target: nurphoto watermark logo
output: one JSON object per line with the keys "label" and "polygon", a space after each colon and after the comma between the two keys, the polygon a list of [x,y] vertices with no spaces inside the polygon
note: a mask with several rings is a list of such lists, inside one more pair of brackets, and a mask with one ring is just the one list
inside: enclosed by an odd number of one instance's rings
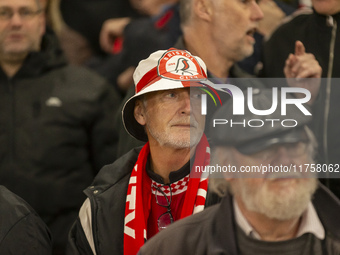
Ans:
{"label": "nurphoto watermark logo", "polygon": [[[304,88],[290,87],[284,87],[280,89],[276,87],[271,88],[272,90],[272,102],[270,108],[266,109],[257,109],[253,103],[253,95],[257,93],[253,92],[259,89],[250,87],[243,91],[237,86],[230,84],[213,84],[208,88],[212,89],[220,101],[221,105],[223,104],[220,98],[216,92],[216,90],[223,90],[231,96],[234,116],[241,116],[245,114],[245,107],[255,116],[269,116],[275,112],[280,107],[282,119],[264,118],[259,119],[255,118],[236,122],[231,119],[213,119],[213,128],[217,125],[230,125],[231,127],[237,125],[245,127],[261,127],[267,124],[271,125],[273,127],[276,123],[280,123],[284,127],[294,127],[298,125],[298,120],[284,118],[287,114],[287,105],[295,105],[296,109],[300,111],[307,116],[311,116],[311,113],[304,104],[308,103],[311,98],[311,94],[310,91]],[[207,89],[201,89],[208,93],[201,96],[201,115],[207,115],[207,94],[212,98],[216,107],[217,105],[215,98]],[[296,98],[288,97],[288,95],[295,94],[296,92],[304,97]],[[245,92],[247,96],[245,101]]]}

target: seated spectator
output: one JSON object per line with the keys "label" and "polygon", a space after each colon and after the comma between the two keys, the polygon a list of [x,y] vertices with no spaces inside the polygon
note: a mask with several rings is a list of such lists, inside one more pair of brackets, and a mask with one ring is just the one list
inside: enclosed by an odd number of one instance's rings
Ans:
{"label": "seated spectator", "polygon": [[[317,138],[318,144],[317,162],[323,164],[340,164],[340,135],[338,126],[340,117],[339,105],[340,87],[336,78],[340,78],[340,74],[339,70],[340,66],[340,1],[330,1],[312,0],[313,7],[313,11],[308,14],[304,13],[293,18],[293,19],[279,27],[273,34],[264,46],[263,69],[263,76],[268,77],[284,77],[287,72],[283,70],[288,55],[290,63],[298,60],[302,56],[295,56],[296,48],[301,42],[304,46],[302,53],[308,52],[314,55],[321,67],[323,80],[320,89],[315,96],[317,99],[313,105],[313,120],[311,127]],[[329,179],[324,181],[331,190],[340,198],[340,183],[339,179]],[[297,77],[295,73],[292,77]],[[298,66],[295,70],[299,70]]]}
{"label": "seated spectator", "polygon": [[115,160],[117,135],[114,130],[114,116],[119,103],[119,99],[113,88],[101,77],[87,69],[68,65],[60,49],[53,31],[46,29],[44,7],[41,0],[1,0],[0,5],[0,139],[2,145],[0,149],[0,179],[2,184],[29,203],[49,227],[54,237],[55,254],[63,254],[67,239],[67,234],[85,197],[82,192],[91,182],[101,167]]}
{"label": "seated spectator", "polygon": [[[271,165],[273,167],[312,164],[315,139],[307,126],[311,116],[306,116],[299,110],[288,107],[286,119],[296,119],[298,124],[294,127],[286,128],[279,124],[263,126],[258,128],[244,127],[236,125],[231,128],[224,125],[219,125],[212,129],[212,141],[215,145],[212,154],[211,166],[232,166],[236,169],[235,173],[222,173],[223,179],[210,179],[209,186],[212,185],[213,189],[224,195],[220,204],[208,208],[202,212],[175,223],[167,229],[157,235],[142,247],[139,254],[143,255],[160,254],[193,254],[197,255],[210,254],[340,254],[340,223],[337,219],[340,209],[340,201],[305,170],[296,172],[241,173],[242,167]],[[228,119],[233,118],[235,122],[243,120],[247,122],[255,117],[260,120],[281,118],[280,107],[270,115],[257,116],[248,111],[242,116],[233,115],[232,102],[228,102],[217,111],[214,119]],[[270,108],[272,104],[271,91],[254,91],[253,96],[254,108],[263,110]]]}
{"label": "seated spectator", "polygon": [[68,254],[136,254],[145,241],[149,239],[172,222],[202,210],[206,206],[214,202],[215,196],[207,196],[207,179],[203,177],[199,178],[189,178],[191,161],[193,166],[208,164],[210,158],[208,142],[204,134],[205,116],[201,114],[201,102],[200,97],[202,90],[196,89],[190,90],[191,85],[203,87],[206,80],[206,66],[200,58],[192,56],[189,52],[172,48],[167,51],[157,51],[139,63],[134,74],[135,94],[125,104],[122,112],[124,125],[128,133],[137,139],[147,143],[141,148],[134,149],[100,171],[93,183],[85,192],[88,198],[84,203],[79,213],[79,217],[70,232],[69,249]]}
{"label": "seated spectator", "polygon": [[45,224],[31,207],[22,199],[11,192],[3,186],[0,186],[0,229],[1,227],[0,236],[0,254],[16,254],[39,255],[48,255],[52,253],[52,238],[50,232]]}

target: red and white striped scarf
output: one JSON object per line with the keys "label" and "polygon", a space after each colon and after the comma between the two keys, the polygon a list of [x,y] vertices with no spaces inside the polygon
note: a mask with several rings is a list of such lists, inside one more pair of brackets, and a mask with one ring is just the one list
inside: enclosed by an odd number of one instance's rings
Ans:
{"label": "red and white striped scarf", "polygon": [[[150,210],[151,196],[151,180],[148,176],[145,168],[148,157],[150,151],[148,142],[141,150],[136,163],[130,177],[126,200],[124,226],[124,255],[136,255],[141,247],[145,242],[147,235],[146,228]],[[208,179],[202,176],[201,178],[189,178],[188,187],[186,193],[181,214],[181,219],[192,214],[202,211],[204,208],[208,185]],[[206,136],[203,134],[200,142],[197,147],[193,169],[197,166],[205,166],[209,164],[210,160],[210,148]]]}

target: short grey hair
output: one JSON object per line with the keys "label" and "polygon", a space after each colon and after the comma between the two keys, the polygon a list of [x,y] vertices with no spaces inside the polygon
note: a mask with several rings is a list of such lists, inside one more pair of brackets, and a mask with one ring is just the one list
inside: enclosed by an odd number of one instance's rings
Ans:
{"label": "short grey hair", "polygon": [[[232,195],[232,191],[230,185],[230,184],[225,178],[222,173],[215,173],[212,175],[210,175],[209,182],[209,190],[215,193],[221,197],[222,197],[227,194],[228,190]],[[309,141],[307,145],[307,149],[306,151],[309,158],[310,163],[314,163],[314,160],[316,155],[317,149],[318,144],[314,134],[313,133],[306,125],[304,128]],[[230,147],[221,147],[219,146],[211,149],[211,158],[210,165],[216,165],[220,164],[220,161],[221,153],[230,153]]]}
{"label": "short grey hair", "polygon": [[189,21],[192,14],[192,4],[193,0],[180,0],[180,17],[181,25],[185,25],[188,24]]}

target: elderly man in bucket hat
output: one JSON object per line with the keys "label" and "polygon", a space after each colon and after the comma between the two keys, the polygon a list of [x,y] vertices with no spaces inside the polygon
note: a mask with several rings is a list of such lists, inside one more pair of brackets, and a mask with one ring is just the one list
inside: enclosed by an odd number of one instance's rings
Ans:
{"label": "elderly man in bucket hat", "polygon": [[[222,202],[209,208],[198,214],[194,215],[175,223],[167,229],[156,236],[142,247],[139,255],[163,254],[161,255],[174,254],[180,255],[239,254],[340,254],[340,223],[338,219],[340,210],[340,201],[327,189],[318,183],[306,166],[312,167],[315,138],[307,126],[311,116],[306,116],[292,104],[287,107],[287,115],[281,116],[281,103],[272,114],[259,116],[246,109],[245,115],[233,115],[232,104],[231,100],[218,110],[214,116],[215,120],[228,120],[228,124],[214,125],[211,136],[213,145],[211,166],[233,166],[235,171],[222,173],[224,178],[210,179],[209,186],[223,195]],[[253,90],[252,96],[254,108],[260,110],[266,110],[271,108],[272,102],[271,90]],[[275,171],[259,172],[241,171],[262,166],[271,166]],[[288,127],[288,122],[282,127],[282,119],[294,120],[294,124]],[[281,168],[289,169],[292,165],[292,171],[276,171]],[[268,119],[281,121],[266,123]]]}
{"label": "elderly man in bucket hat", "polygon": [[190,168],[190,160],[194,165],[208,165],[210,158],[210,147],[204,134],[205,116],[201,114],[200,89],[190,87],[203,87],[207,83],[206,66],[200,58],[192,56],[189,52],[182,50],[170,49],[166,51],[158,51],[152,54],[146,59],[140,62],[134,74],[135,88],[135,94],[125,104],[122,112],[124,125],[127,131],[135,138],[147,142],[142,149],[134,149],[110,165],[104,167],[97,176],[92,185],[84,192],[88,196],[79,213],[79,217],[70,232],[69,254],[136,254],[145,241],[153,236],[172,222],[202,210],[209,203],[213,203],[214,196],[207,196],[207,179],[203,177],[199,178],[189,178]]}

